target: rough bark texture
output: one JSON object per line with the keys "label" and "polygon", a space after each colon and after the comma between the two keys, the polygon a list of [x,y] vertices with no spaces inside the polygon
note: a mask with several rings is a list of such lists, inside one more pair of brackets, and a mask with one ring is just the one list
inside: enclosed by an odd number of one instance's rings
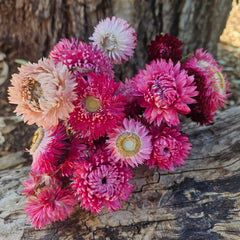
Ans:
{"label": "rough bark texture", "polygon": [[[118,0],[32,0],[10,0],[6,1],[0,1],[0,49],[6,54],[11,65],[14,58],[22,58],[33,61],[37,61],[40,57],[47,56],[53,46],[60,38],[67,37],[67,38],[76,37],[87,42],[93,31],[95,25],[103,18],[114,15],[128,20],[136,30],[138,37],[138,43],[135,54],[131,61],[116,69],[118,78],[127,76],[131,77],[139,68],[143,68],[147,58],[146,47],[154,37],[162,32],[167,32],[176,36],[184,43],[183,52],[187,54],[197,48],[202,47],[206,48],[215,55],[218,41],[226,22],[230,10],[232,6],[232,0],[204,0],[202,1],[196,0]],[[15,67],[11,70],[15,72]]]}
{"label": "rough bark texture", "polygon": [[0,183],[1,187],[0,194],[0,239],[9,240],[36,240],[44,239],[48,240],[93,239],[137,239],[212,240],[224,239],[229,240],[240,240],[239,226],[240,222],[240,188],[239,184],[240,178],[240,106],[222,112],[217,116],[214,124],[207,127],[200,127],[193,123],[184,124],[184,130],[189,136],[193,146],[189,157],[184,166],[177,168],[175,172],[166,172],[156,169],[148,170],[147,167],[142,166],[134,170],[135,176],[131,182],[136,186],[128,202],[123,202],[123,208],[112,214],[105,210],[98,216],[77,208],[70,218],[64,222],[59,222],[41,231],[35,230],[27,223],[27,219],[23,211],[24,197],[20,195],[23,188],[21,182],[27,178],[29,167],[14,168],[0,171]]}

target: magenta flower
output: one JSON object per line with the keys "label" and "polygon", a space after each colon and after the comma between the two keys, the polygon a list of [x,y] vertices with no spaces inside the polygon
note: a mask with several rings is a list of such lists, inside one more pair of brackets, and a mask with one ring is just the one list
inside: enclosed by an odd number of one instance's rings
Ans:
{"label": "magenta flower", "polygon": [[33,64],[29,63],[25,66],[21,66],[19,70],[19,74],[13,74],[11,81],[13,86],[9,87],[9,102],[17,105],[15,112],[19,115],[23,115],[25,121],[29,124],[35,123],[39,126],[48,127],[54,126],[58,124],[59,119],[65,120],[74,109],[73,102],[76,98],[74,91],[76,84],[75,80],[66,67],[60,63],[55,66],[51,60],[47,59],[39,60],[37,64]]}
{"label": "magenta flower", "polygon": [[66,127],[61,123],[54,127],[46,128],[48,129],[39,128],[35,133],[32,140],[32,144],[29,151],[33,158],[32,167],[32,171],[40,173],[53,173],[57,168],[58,163],[64,158],[69,148],[68,142],[67,141],[68,137],[66,133]]}
{"label": "magenta flower", "polygon": [[140,106],[139,103],[141,99],[141,97],[137,96],[137,92],[135,88],[134,89],[133,81],[129,79],[126,78],[124,84],[121,80],[120,82],[119,89],[118,87],[117,94],[119,94],[124,95],[126,99],[126,103],[124,112],[126,116],[128,116],[132,118],[137,119],[143,114],[143,110]]}
{"label": "magenta flower", "polygon": [[103,75],[92,73],[88,75],[88,79],[87,81],[83,78],[79,78],[78,86],[76,90],[78,98],[75,102],[75,110],[72,112],[68,121],[72,130],[81,134],[86,138],[93,139],[97,139],[102,136],[103,136],[117,125],[124,118],[124,114],[125,98],[123,95],[117,95],[115,94],[119,84],[115,83],[113,79],[109,79],[109,78]]}
{"label": "magenta flower", "polygon": [[58,172],[60,172],[61,176],[67,177],[71,177],[72,176],[75,165],[78,164],[81,158],[85,158],[86,157],[87,147],[84,140],[81,138],[80,138],[75,134],[70,140],[70,148],[67,154],[63,160],[59,165],[57,169]]}
{"label": "magenta flower", "polygon": [[39,188],[43,187],[44,186],[56,185],[60,185],[62,184],[60,179],[55,176],[51,175],[32,172],[29,173],[30,178],[27,179],[23,181],[24,188],[25,189],[21,192],[27,197],[35,195]]}
{"label": "magenta flower", "polygon": [[109,138],[107,142],[108,145],[107,148],[114,158],[114,161],[119,161],[129,165],[133,167],[138,165],[144,163],[145,160],[149,158],[152,150],[151,137],[146,127],[140,122],[138,122],[133,119],[129,120],[125,118],[122,125],[114,129],[108,134]]}
{"label": "magenta flower", "polygon": [[163,125],[161,125],[160,128],[152,128],[152,142],[153,148],[150,159],[146,161],[150,168],[157,166],[161,169],[174,171],[174,167],[176,167],[184,164],[184,161],[190,153],[188,152],[191,148],[191,143],[188,142],[188,136],[180,132],[181,128],[180,127],[176,129],[174,128]]}
{"label": "magenta flower", "polygon": [[148,47],[148,53],[149,59],[150,61],[160,59],[165,59],[167,62],[170,58],[172,60],[175,65],[182,57],[182,50],[179,48],[182,46],[182,42],[177,38],[167,33],[165,34],[161,34],[156,36],[155,38]]}
{"label": "magenta flower", "polygon": [[209,125],[213,121],[215,113],[217,109],[222,107],[224,103],[227,103],[226,99],[228,94],[226,94],[229,87],[229,84],[225,76],[223,76],[221,72],[222,70],[214,59],[211,54],[206,51],[203,51],[203,49],[197,49],[194,56],[190,57],[182,64],[182,68],[186,70],[190,76],[194,76],[194,81],[196,84],[199,95],[195,97],[197,103],[190,105],[191,111],[188,116],[194,121],[199,123],[202,125],[204,124]]}
{"label": "magenta flower", "polygon": [[43,229],[45,225],[51,224],[51,222],[62,220],[60,221],[64,221],[68,217],[73,210],[75,205],[76,205],[76,201],[74,196],[70,190],[66,188],[62,189],[58,186],[46,186],[40,189],[39,189],[35,196],[31,196],[29,197],[24,210],[28,215],[32,224],[36,228]]}
{"label": "magenta flower", "polygon": [[154,122],[154,124],[159,126],[163,120],[165,122],[170,126],[172,125],[174,126],[179,125],[178,113],[183,114],[187,114],[191,111],[187,104],[195,103],[197,101],[192,98],[197,95],[196,88],[193,84],[193,77],[189,77],[185,71],[180,69],[180,65],[179,61],[175,66],[170,59],[168,63],[163,59],[155,61],[153,60],[150,65],[146,65],[146,70],[139,70],[139,73],[135,76],[134,81],[135,87],[138,92],[138,96],[142,96],[142,100],[140,106],[145,108],[144,115],[148,121],[150,123]]}
{"label": "magenta flower", "polygon": [[112,19],[107,18],[99,22],[100,23],[96,26],[92,37],[90,38],[96,46],[104,51],[111,61],[112,63],[119,64],[130,59],[133,55],[135,46],[137,42],[135,30],[127,22],[127,21],[113,16]]}
{"label": "magenta flower", "polygon": [[109,155],[105,149],[101,150],[99,149],[94,153],[90,153],[89,159],[84,160],[76,166],[74,173],[73,184],[71,185],[75,192],[81,202],[80,206],[87,210],[91,210],[92,213],[100,213],[104,203],[110,212],[118,210],[122,206],[120,200],[126,201],[131,193],[133,188],[133,186],[128,182],[132,177],[131,169],[123,165],[119,162],[116,163],[111,155]]}
{"label": "magenta flower", "polygon": [[92,45],[87,45],[86,43],[76,40],[72,38],[71,42],[67,39],[62,39],[55,45],[53,49],[50,53],[50,59],[51,57],[56,64],[61,62],[74,72],[75,77],[79,74],[85,76],[90,72],[101,73],[110,77],[114,76],[113,75],[112,66],[108,58],[102,50],[98,49]]}

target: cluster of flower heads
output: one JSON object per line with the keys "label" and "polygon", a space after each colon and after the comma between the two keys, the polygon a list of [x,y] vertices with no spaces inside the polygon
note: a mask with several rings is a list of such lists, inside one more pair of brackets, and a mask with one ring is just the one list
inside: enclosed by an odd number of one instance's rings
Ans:
{"label": "cluster of flower heads", "polygon": [[121,200],[127,201],[134,187],[129,181],[133,177],[131,169],[142,164],[174,172],[174,168],[183,165],[191,147],[187,135],[181,131],[179,116],[184,115],[201,124],[210,124],[213,120],[215,111],[220,108],[226,101],[229,84],[222,74],[221,69],[210,53],[202,49],[198,49],[186,58],[182,59],[181,41],[175,37],[168,34],[160,34],[148,47],[148,53],[150,62],[131,79],[120,81],[114,80],[113,64],[119,64],[128,60],[133,55],[135,46],[137,42],[135,30],[124,20],[114,17],[100,21],[90,39],[92,43],[88,44],[75,39],[61,39],[54,47],[50,53],[48,59],[44,58],[33,64],[29,63],[19,68],[19,73],[13,75],[11,81],[12,85],[9,89],[9,102],[17,105],[15,112],[23,117],[28,124],[36,124],[39,128],[34,134],[29,152],[33,159],[30,177],[22,183],[25,187],[23,193],[28,197],[25,210],[34,226],[40,229],[54,221],[66,219],[73,210],[75,205],[79,203],[81,207],[94,213],[100,213],[104,205],[110,212],[115,211],[122,207]]}

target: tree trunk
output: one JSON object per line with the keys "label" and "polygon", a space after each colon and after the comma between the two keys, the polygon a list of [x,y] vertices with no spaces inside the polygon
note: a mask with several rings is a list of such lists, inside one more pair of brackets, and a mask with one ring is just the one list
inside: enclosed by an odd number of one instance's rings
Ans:
{"label": "tree trunk", "polygon": [[24,187],[20,184],[27,177],[30,166],[0,171],[1,198],[0,203],[0,239],[9,240],[38,240],[105,239],[135,239],[208,240],[240,240],[240,213],[239,209],[240,205],[240,149],[239,145],[240,141],[240,106],[223,111],[217,116],[214,124],[206,127],[200,127],[193,123],[185,124],[183,130],[188,134],[193,147],[185,165],[177,168],[175,172],[165,172],[155,168],[151,170],[144,166],[134,169],[135,177],[131,180],[135,187],[129,201],[123,203],[123,208],[112,214],[105,209],[99,216],[77,208],[68,220],[62,222],[58,222],[43,230],[34,230],[27,222],[27,218],[23,211],[24,197],[20,195]]}
{"label": "tree trunk", "polygon": [[[147,59],[147,46],[156,35],[162,32],[169,33],[176,36],[184,43],[183,47],[183,51],[185,55],[197,48],[203,47],[207,49],[215,55],[219,38],[222,32],[232,5],[232,0],[205,0],[201,1],[197,0],[147,0],[77,0],[79,1],[67,0],[6,0],[0,2],[0,45],[1,49],[7,56],[11,66],[13,58],[23,58],[27,60],[36,61],[43,56],[47,56],[52,47],[61,38],[66,37],[68,38],[75,37],[88,42],[88,38],[92,35],[94,27],[102,18],[114,15],[126,19],[136,30],[138,37],[138,42],[135,54],[131,61],[116,68],[118,78],[132,77],[139,68],[143,68]],[[17,70],[13,67],[12,72]]]}

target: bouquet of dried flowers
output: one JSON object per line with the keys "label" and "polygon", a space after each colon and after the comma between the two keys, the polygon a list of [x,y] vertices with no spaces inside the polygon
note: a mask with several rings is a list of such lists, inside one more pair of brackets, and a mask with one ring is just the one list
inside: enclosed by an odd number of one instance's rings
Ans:
{"label": "bouquet of dried flowers", "polygon": [[30,125],[35,124],[39,127],[33,136],[31,148],[27,150],[32,156],[33,160],[29,179],[23,182],[24,188],[23,192],[27,198],[25,211],[29,216],[34,227],[40,229],[54,221],[65,220],[73,210],[75,205],[79,203],[81,207],[99,215],[104,205],[111,212],[117,210],[122,207],[121,201],[127,201],[134,187],[129,181],[133,177],[132,169],[142,164],[168,171],[182,165],[189,154],[191,145],[186,134],[181,131],[179,115],[184,115],[201,124],[211,124],[214,118],[215,111],[221,107],[226,101],[229,84],[221,69],[211,54],[203,49],[199,49],[182,59],[182,42],[175,37],[168,34],[159,34],[148,47],[149,64],[130,79],[114,79],[113,64],[120,64],[132,58],[137,41],[135,30],[123,19],[113,17],[100,21],[90,39],[90,44],[74,39],[61,39],[53,48],[48,58],[44,58],[35,63],[28,63],[20,67],[18,74],[13,74],[9,91],[9,102],[17,105],[15,112],[23,117],[25,122]]}

